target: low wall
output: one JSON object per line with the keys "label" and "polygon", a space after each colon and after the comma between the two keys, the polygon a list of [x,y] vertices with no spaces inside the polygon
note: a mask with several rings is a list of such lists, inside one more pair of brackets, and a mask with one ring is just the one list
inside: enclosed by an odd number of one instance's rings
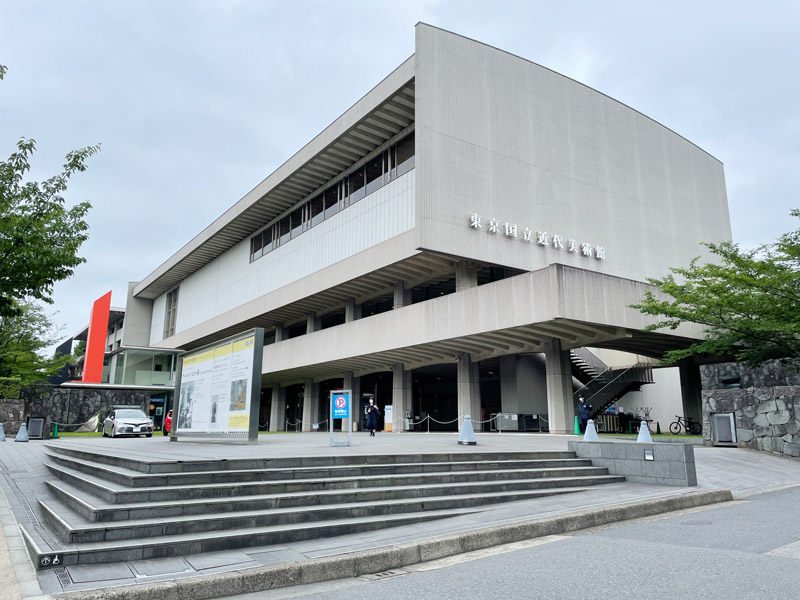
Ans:
{"label": "low wall", "polygon": [[711,415],[715,413],[734,413],[737,439],[737,444],[741,447],[782,454],[794,457],[800,457],[800,385],[761,388],[708,390],[702,392],[703,412],[703,435],[706,442],[712,444]]}
{"label": "low wall", "polygon": [[3,426],[5,435],[15,435],[18,431],[21,424],[25,422],[25,418],[24,401],[19,399],[0,399],[0,422]]}
{"label": "low wall", "polygon": [[[591,459],[593,465],[607,468],[610,474],[623,475],[629,482],[657,485],[684,486],[697,486],[693,444],[676,444],[625,442],[588,442],[569,440],[569,450],[575,452],[578,457]],[[645,450],[653,450],[653,460],[644,460]]]}

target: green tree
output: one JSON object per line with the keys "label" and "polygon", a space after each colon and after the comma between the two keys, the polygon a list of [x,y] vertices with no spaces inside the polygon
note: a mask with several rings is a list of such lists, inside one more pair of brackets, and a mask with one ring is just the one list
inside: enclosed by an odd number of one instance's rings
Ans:
{"label": "green tree", "polygon": [[[755,366],[771,359],[778,359],[800,369],[800,229],[781,235],[775,243],[763,245],[753,250],[743,250],[737,244],[726,242],[704,244],[719,261],[702,265],[696,257],[687,268],[673,268],[667,277],[647,280],[671,298],[660,298],[649,292],[641,303],[633,306],[643,313],[664,318],[647,329],[653,330],[665,327],[675,330],[683,321],[703,325],[707,338],[684,349],[667,352],[665,360],[669,363],[697,354],[732,356],[736,360]],[[792,210],[791,215],[800,218],[800,210]]]}
{"label": "green tree", "polygon": [[14,314],[0,316],[0,380],[17,382],[20,387],[45,381],[70,362],[71,357],[69,354],[48,358],[42,357],[42,351],[56,342],[59,331],[39,303],[27,302],[16,305]]}
{"label": "green tree", "polygon": [[[53,284],[72,275],[75,267],[85,261],[77,252],[88,236],[88,224],[83,220],[90,207],[89,203],[83,202],[67,209],[63,195],[70,177],[77,172],[85,172],[87,159],[99,151],[100,145],[90,146],[68,153],[62,172],[42,182],[25,181],[24,177],[30,169],[30,160],[36,149],[35,140],[22,138],[8,160],[0,163],[0,317],[18,315],[27,300],[33,298],[52,304]],[[6,74],[6,68],[0,65],[0,80]]]}

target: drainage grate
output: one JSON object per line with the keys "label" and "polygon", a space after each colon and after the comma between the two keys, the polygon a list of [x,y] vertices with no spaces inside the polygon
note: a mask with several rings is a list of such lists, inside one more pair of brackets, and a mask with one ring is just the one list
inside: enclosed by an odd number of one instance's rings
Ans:
{"label": "drainage grate", "polygon": [[10,482],[13,491],[23,509],[28,520],[33,528],[50,547],[51,549],[56,551],[64,549],[60,542],[46,529],[41,524],[27,499],[22,491],[20,490],[16,481],[12,480]]}
{"label": "drainage grate", "polygon": [[360,579],[368,581],[379,581],[396,577],[408,574],[410,572],[403,569],[396,569],[394,570],[390,570],[383,572],[361,576]]}
{"label": "drainage grate", "polygon": [[53,571],[57,576],[60,584],[63,589],[73,584],[73,582],[66,569],[66,568],[61,567],[59,568],[54,568]]}

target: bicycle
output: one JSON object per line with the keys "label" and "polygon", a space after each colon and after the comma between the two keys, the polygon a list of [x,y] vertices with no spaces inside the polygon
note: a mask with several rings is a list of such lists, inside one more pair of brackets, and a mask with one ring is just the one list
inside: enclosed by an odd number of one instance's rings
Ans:
{"label": "bicycle", "polygon": [[702,431],[702,426],[699,422],[693,421],[690,417],[686,419],[676,414],[677,421],[670,424],[669,431],[674,435],[679,435],[682,426],[688,435],[699,435]]}

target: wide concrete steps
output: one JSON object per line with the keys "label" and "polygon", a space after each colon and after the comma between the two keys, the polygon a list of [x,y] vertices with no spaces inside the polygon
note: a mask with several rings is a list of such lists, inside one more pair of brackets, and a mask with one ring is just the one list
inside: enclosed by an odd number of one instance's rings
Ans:
{"label": "wide concrete steps", "polygon": [[180,461],[139,459],[133,456],[115,456],[110,449],[107,454],[51,445],[46,466],[53,478],[46,482],[52,497],[40,499],[40,511],[49,529],[65,543],[61,565],[134,560],[287,543],[441,519],[487,509],[493,505],[581,491],[590,486],[625,481],[569,453],[475,453],[387,456],[336,456],[270,459]]}

